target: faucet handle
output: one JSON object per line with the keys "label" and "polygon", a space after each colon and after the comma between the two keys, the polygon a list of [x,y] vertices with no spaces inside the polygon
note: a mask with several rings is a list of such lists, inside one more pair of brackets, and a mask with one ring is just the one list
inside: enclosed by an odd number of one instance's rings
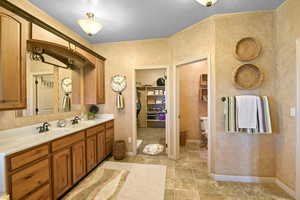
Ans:
{"label": "faucet handle", "polygon": [[39,126],[35,128],[40,131],[39,132],[39,133],[43,133],[45,129],[44,130],[44,126]]}

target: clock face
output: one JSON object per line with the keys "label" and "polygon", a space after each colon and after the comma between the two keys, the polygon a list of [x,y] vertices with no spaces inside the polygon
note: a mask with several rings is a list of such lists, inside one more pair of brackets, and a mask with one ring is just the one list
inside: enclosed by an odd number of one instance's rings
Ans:
{"label": "clock face", "polygon": [[72,91],[72,81],[71,79],[67,77],[67,78],[62,79],[61,85],[64,92],[67,93],[71,93]]}
{"label": "clock face", "polygon": [[121,92],[125,89],[127,84],[126,81],[126,77],[122,75],[116,75],[112,77],[111,83],[111,87],[113,91],[117,92]]}

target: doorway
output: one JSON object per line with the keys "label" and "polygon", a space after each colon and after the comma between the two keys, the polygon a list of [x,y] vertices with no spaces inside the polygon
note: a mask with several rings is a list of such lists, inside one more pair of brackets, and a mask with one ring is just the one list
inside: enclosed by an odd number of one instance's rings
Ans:
{"label": "doorway", "polygon": [[186,139],[188,145],[191,145],[192,149],[198,151],[201,158],[207,162],[208,172],[211,173],[211,155],[212,143],[211,134],[214,130],[212,110],[214,106],[213,99],[213,79],[209,56],[204,56],[206,57],[193,58],[185,60],[175,65],[174,76],[174,109],[175,107],[174,121],[176,125],[175,129],[175,139],[176,147],[175,151],[177,160],[180,156],[180,151],[187,149],[180,145],[180,138],[182,140]]}
{"label": "doorway", "polygon": [[134,111],[134,121],[133,150],[134,154],[153,155],[151,156],[164,155],[168,155],[168,150],[167,146],[168,142],[168,112],[168,67],[141,67],[134,70],[134,105],[133,103]]}
{"label": "doorway", "polygon": [[296,199],[300,199],[300,122],[299,124],[300,120],[300,39],[298,39],[296,43],[296,58],[297,84],[297,111],[296,118],[297,122],[296,125],[297,133],[296,154],[296,195]]}

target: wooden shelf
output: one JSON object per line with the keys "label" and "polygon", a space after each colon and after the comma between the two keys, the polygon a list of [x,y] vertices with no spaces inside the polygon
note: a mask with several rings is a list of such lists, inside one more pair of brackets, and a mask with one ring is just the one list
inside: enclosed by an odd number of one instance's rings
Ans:
{"label": "wooden shelf", "polygon": [[165,120],[153,120],[147,119],[147,122],[165,122]]}

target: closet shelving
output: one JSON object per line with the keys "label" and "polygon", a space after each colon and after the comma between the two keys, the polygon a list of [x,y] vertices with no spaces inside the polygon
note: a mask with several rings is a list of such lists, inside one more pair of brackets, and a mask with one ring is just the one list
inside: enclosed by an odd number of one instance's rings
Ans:
{"label": "closet shelving", "polygon": [[200,77],[200,92],[199,90],[200,101],[204,102],[205,103],[207,102],[208,96],[208,75],[206,74],[201,74]]}
{"label": "closet shelving", "polygon": [[148,128],[164,128],[165,126],[165,109],[166,91],[164,86],[148,86],[146,87],[147,101],[147,123],[146,123]]}

